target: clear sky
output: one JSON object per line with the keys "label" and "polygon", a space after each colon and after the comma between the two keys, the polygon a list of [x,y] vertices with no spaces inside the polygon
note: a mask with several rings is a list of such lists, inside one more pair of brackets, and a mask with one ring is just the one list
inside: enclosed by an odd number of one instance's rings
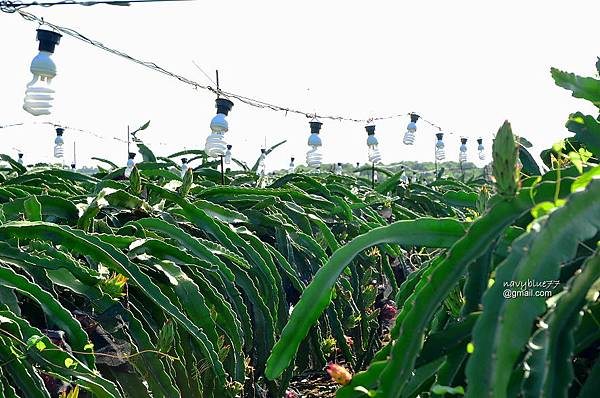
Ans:
{"label": "clear sky", "polygon": [[[599,1],[387,1],[245,1],[229,0],[139,4],[128,7],[104,6],[58,6],[50,8],[31,7],[26,10],[58,25],[74,28],[86,36],[204,84],[211,84],[193,64],[193,60],[209,73],[219,68],[222,89],[250,97],[311,112],[364,118],[415,111],[455,135],[446,135],[447,160],[457,160],[460,134],[469,137],[470,160],[475,158],[475,139],[482,135],[489,149],[493,135],[505,118],[511,121],[515,132],[533,141],[535,153],[568,134],[564,126],[569,113],[579,110],[594,114],[594,108],[554,85],[549,72],[551,66],[589,76],[594,75],[596,56],[600,55],[598,37]],[[79,165],[94,165],[93,155],[126,164],[126,145],[109,137],[125,137],[127,125],[135,127],[151,119],[151,127],[141,136],[158,155],[166,155],[185,148],[203,148],[214,111],[214,94],[192,88],[168,77],[65,36],[53,55],[59,71],[53,85],[57,92],[52,116],[32,117],[21,108],[26,84],[31,78],[28,65],[37,52],[34,23],[23,20],[18,14],[0,14],[0,125],[48,120],[91,131],[106,140],[68,130],[65,135],[67,164],[72,156],[72,142],[76,139]],[[226,140],[233,145],[234,156],[253,164],[263,144],[289,140],[267,158],[267,169],[286,168],[291,156],[304,163],[309,120],[301,116],[272,112],[236,103],[231,113]],[[408,117],[378,122],[376,132],[385,162],[433,159],[434,129],[420,122],[415,146],[408,147],[401,144]],[[363,124],[323,120],[322,136],[324,162],[367,162],[366,135]],[[27,162],[51,160],[54,134],[50,126],[30,125],[1,130],[0,152],[16,155],[15,147],[25,152]]]}

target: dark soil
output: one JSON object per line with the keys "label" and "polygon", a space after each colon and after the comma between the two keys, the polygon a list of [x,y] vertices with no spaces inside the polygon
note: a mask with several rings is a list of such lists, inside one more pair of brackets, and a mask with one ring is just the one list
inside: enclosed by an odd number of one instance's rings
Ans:
{"label": "dark soil", "polygon": [[325,372],[315,372],[313,373],[307,373],[294,378],[291,383],[288,391],[291,391],[297,394],[297,397],[292,394],[288,398],[335,398],[335,392],[340,386],[332,380],[330,376]]}

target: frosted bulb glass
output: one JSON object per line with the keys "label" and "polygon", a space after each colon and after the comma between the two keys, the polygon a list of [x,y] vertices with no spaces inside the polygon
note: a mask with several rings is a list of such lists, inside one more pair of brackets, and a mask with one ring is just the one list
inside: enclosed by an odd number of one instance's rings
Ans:
{"label": "frosted bulb glass", "polygon": [[319,168],[322,162],[322,155],[319,151],[319,146],[311,146],[311,148],[307,153],[306,161],[308,166],[311,167]]}
{"label": "frosted bulb glass", "polygon": [[218,113],[219,114],[215,115],[211,121],[210,125],[211,131],[215,132],[224,133],[228,131],[228,123],[224,114]]}
{"label": "frosted bulb glass", "polygon": [[24,164],[23,159],[22,157],[19,157],[17,161],[18,163],[22,165]]}
{"label": "frosted bulb glass", "polygon": [[227,149],[224,156],[224,163],[226,164],[230,164],[231,162],[232,155],[231,150]]}
{"label": "frosted bulb glass", "polygon": [[224,133],[218,132],[213,131],[207,138],[205,145],[205,153],[210,157],[215,157],[224,156],[226,151],[226,147],[227,145],[224,139]]}
{"label": "frosted bulb glass", "polygon": [[484,146],[481,144],[479,145],[478,146],[478,156],[480,160],[485,160]]}
{"label": "frosted bulb glass", "polygon": [[381,155],[377,145],[370,145],[368,151],[368,155],[369,161],[373,163],[377,163],[381,162]]}
{"label": "frosted bulb glass", "polygon": [[342,166],[340,165],[336,165],[335,170],[335,174],[338,175],[342,175]]}
{"label": "frosted bulb glass", "polygon": [[291,161],[289,165],[288,171],[289,173],[293,173],[295,170],[295,165],[293,161]]}

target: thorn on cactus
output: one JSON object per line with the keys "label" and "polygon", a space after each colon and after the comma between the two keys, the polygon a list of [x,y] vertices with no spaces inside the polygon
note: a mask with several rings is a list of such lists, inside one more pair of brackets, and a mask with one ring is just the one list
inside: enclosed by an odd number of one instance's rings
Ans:
{"label": "thorn on cactus", "polygon": [[346,385],[350,383],[352,379],[352,375],[347,369],[340,365],[333,363],[327,366],[326,370],[333,380],[339,384]]}

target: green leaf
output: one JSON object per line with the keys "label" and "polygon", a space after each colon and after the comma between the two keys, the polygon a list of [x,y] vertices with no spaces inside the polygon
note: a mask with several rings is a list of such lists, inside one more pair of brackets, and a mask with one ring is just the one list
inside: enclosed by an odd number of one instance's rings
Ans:
{"label": "green leaf", "polygon": [[566,89],[572,91],[573,97],[585,99],[592,102],[596,106],[600,108],[600,81],[594,78],[578,76],[574,74],[561,71],[555,68],[551,68],[551,73],[554,80],[557,85]]}
{"label": "green leaf", "polygon": [[42,221],[42,214],[41,205],[39,201],[38,201],[34,195],[23,202],[24,206],[25,214],[27,220],[32,221]]}
{"label": "green leaf", "polygon": [[95,157],[93,157],[90,159],[98,161],[102,163],[108,164],[109,165],[111,169],[115,169],[119,167],[116,164],[109,160],[101,158]]}
{"label": "green leaf", "polygon": [[575,134],[575,140],[585,146],[587,150],[591,151],[596,157],[600,156],[600,123],[593,117],[589,115],[585,115],[580,112],[575,113],[570,115],[566,125],[567,129]]}

